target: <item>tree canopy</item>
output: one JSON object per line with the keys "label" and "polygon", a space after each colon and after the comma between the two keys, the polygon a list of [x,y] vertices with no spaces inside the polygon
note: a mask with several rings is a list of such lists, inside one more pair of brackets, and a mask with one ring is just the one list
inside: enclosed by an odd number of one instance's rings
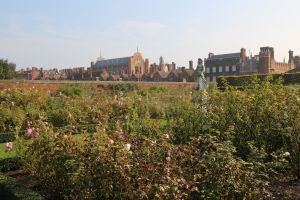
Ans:
{"label": "tree canopy", "polygon": [[16,66],[14,63],[9,63],[8,60],[0,59],[0,79],[10,79],[14,78],[15,74]]}

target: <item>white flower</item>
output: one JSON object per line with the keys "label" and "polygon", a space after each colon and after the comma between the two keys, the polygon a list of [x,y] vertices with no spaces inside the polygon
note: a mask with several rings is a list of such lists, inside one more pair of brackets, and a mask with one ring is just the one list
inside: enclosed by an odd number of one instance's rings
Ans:
{"label": "white flower", "polygon": [[169,134],[165,134],[165,138],[167,139],[171,139],[170,138]]}
{"label": "white flower", "polygon": [[129,151],[131,147],[131,144],[127,143],[126,145],[125,143],[125,150]]}
{"label": "white flower", "polygon": [[166,157],[166,161],[170,162],[171,160],[171,158],[170,157]]}
{"label": "white flower", "polygon": [[290,153],[289,152],[285,152],[284,154],[283,152],[283,157],[289,157],[290,155]]}

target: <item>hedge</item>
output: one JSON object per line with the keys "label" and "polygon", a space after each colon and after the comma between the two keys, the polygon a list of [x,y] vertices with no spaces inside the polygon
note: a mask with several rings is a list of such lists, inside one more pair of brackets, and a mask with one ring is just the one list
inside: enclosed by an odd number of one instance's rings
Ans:
{"label": "hedge", "polygon": [[0,173],[0,199],[3,200],[44,200],[44,197],[34,192],[23,185],[17,182],[14,178],[3,175],[5,174]]}
{"label": "hedge", "polygon": [[16,139],[15,134],[16,133],[2,133],[4,134],[0,134],[0,143],[11,142],[15,140]]}
{"label": "hedge", "polygon": [[0,172],[5,172],[19,169],[21,166],[21,162],[19,158],[17,157],[10,157],[12,158],[8,158],[0,159]]}
{"label": "hedge", "polygon": [[299,72],[298,73],[294,73],[274,74],[260,74],[241,76],[222,76],[218,77],[217,82],[218,87],[222,88],[226,86],[226,85],[233,86],[241,86],[249,84],[253,79],[258,78],[259,80],[263,80],[270,76],[272,77],[272,81],[276,81],[280,78],[282,78],[285,85],[292,84],[300,84],[300,74]]}

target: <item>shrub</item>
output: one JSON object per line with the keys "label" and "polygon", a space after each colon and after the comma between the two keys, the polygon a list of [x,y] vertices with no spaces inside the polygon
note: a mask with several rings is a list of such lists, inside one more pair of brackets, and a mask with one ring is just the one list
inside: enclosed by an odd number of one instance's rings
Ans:
{"label": "shrub", "polygon": [[19,169],[21,167],[21,163],[19,158],[17,157],[10,157],[12,158],[8,158],[0,159],[0,171],[3,172],[11,171]]}
{"label": "shrub", "polygon": [[16,138],[16,133],[3,133],[1,134],[0,135],[0,143],[10,142],[15,140]]}
{"label": "shrub", "polygon": [[34,192],[22,185],[12,178],[4,175],[0,173],[0,198],[4,200],[8,199],[11,200],[44,200],[44,198],[40,195]]}
{"label": "shrub", "polygon": [[59,95],[59,93],[61,93],[67,96],[74,97],[83,97],[85,93],[84,89],[80,87],[74,86],[65,86],[61,88],[57,91]]}
{"label": "shrub", "polygon": [[234,157],[234,148],[228,143],[223,144],[210,137],[199,137],[184,145],[174,145],[167,139],[152,140],[145,138],[137,139],[121,132],[117,132],[109,136],[103,133],[86,137],[83,141],[79,141],[73,136],[55,135],[50,133],[28,145],[24,144],[21,149],[21,156],[25,169],[40,180],[45,189],[65,199],[184,199],[197,199],[202,198],[207,199],[226,198],[251,199],[265,195],[264,186],[246,166],[246,163]]}

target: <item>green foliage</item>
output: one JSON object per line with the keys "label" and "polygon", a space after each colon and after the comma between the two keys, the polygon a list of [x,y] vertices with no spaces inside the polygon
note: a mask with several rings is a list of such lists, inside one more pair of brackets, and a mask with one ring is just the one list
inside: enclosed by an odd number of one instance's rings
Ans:
{"label": "green foliage", "polygon": [[3,133],[1,134],[0,135],[0,143],[9,142],[14,141],[16,138],[16,133]]}
{"label": "green foliage", "polygon": [[7,200],[7,199],[12,200],[44,200],[44,198],[38,194],[25,187],[14,179],[10,177],[4,175],[0,173],[0,199]]}
{"label": "green foliage", "polygon": [[236,76],[230,76],[222,77],[224,76],[218,77],[217,82],[218,87],[223,88],[221,87],[225,87],[228,85],[232,86],[236,86],[241,87],[246,85],[251,84],[252,80],[258,78],[256,79],[262,80],[266,80],[270,76],[272,77],[273,81],[277,81],[279,79],[283,79],[283,83],[287,85],[290,84],[299,84],[300,82],[300,73],[286,73],[282,74],[275,74],[265,75],[261,75],[255,74],[257,75]]}
{"label": "green foliage", "polygon": [[[122,138],[114,134],[110,136],[100,133],[87,137],[80,142],[73,136],[49,133],[43,139],[34,141],[30,145],[22,145],[21,156],[25,169],[40,180],[41,185],[47,190],[60,197],[76,199],[197,199],[201,198],[208,199],[230,198],[243,199],[251,199],[266,196],[264,183],[258,180],[251,171],[246,167],[246,163],[235,158],[233,154],[234,148],[228,143],[221,144],[211,137],[199,137],[184,145],[174,145],[167,139],[150,140],[146,138],[138,139],[125,134]],[[124,148],[128,143],[132,144],[130,150]],[[115,144],[109,143],[109,139],[113,139]],[[27,141],[19,141],[25,144]]]}
{"label": "green foliage", "polygon": [[75,86],[67,86],[60,88],[58,91],[59,95],[60,93],[65,95],[69,97],[83,97],[85,94],[85,92],[83,88]]}
{"label": "green foliage", "polygon": [[[93,91],[83,87],[78,87],[84,91],[82,96],[73,91],[64,93],[60,91],[52,94],[32,88],[25,90],[0,90],[0,129],[4,132],[20,132],[17,145],[18,153],[26,170],[38,178],[45,189],[60,197],[76,199],[92,198],[105,199],[248,199],[263,198],[259,195],[266,195],[264,181],[277,174],[292,173],[299,178],[300,170],[300,142],[299,138],[300,104],[298,91],[292,87],[283,87],[283,80],[268,76],[263,82],[258,78],[250,78],[251,84],[237,88],[227,84],[221,92],[215,86],[204,92],[194,91],[188,88],[180,88],[166,89],[160,86],[140,89],[126,84],[115,84]],[[40,128],[40,137],[31,136],[30,139],[23,136],[28,128]],[[129,142],[132,146],[131,151],[125,151],[124,147]],[[114,141],[113,145],[109,143],[110,139]]]}
{"label": "green foliage", "polygon": [[8,60],[6,60],[0,59],[0,79],[11,79],[15,77],[15,73],[16,65],[13,63],[9,63]]}
{"label": "green foliage", "polygon": [[0,172],[5,172],[19,169],[21,167],[21,163],[19,158],[17,157],[12,157],[8,158],[1,158],[0,161]]}

